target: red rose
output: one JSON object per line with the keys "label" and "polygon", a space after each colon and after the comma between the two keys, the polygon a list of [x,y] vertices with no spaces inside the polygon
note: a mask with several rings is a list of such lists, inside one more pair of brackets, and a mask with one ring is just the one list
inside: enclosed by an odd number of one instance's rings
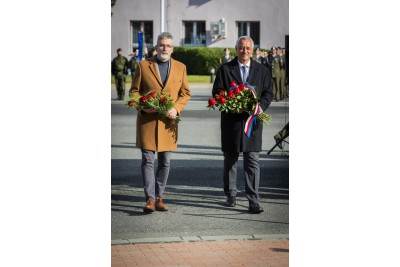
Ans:
{"label": "red rose", "polygon": [[227,100],[223,97],[220,97],[218,100],[220,104],[224,104],[226,101]]}
{"label": "red rose", "polygon": [[130,106],[134,106],[135,104],[136,103],[132,100],[130,101],[129,101],[128,105]]}
{"label": "red rose", "polygon": [[235,81],[232,81],[229,85],[231,86],[229,87],[236,86],[237,85]]}
{"label": "red rose", "polygon": [[222,96],[225,95],[225,91],[221,89],[219,94]]}
{"label": "red rose", "polygon": [[235,96],[233,92],[231,90],[228,94],[229,99],[230,98],[234,98]]}
{"label": "red rose", "polygon": [[243,91],[245,87],[244,88],[244,84],[239,84],[238,88],[239,88],[240,91]]}
{"label": "red rose", "polygon": [[240,93],[240,89],[239,88],[235,88],[234,90],[233,88],[233,92],[236,94],[239,94]]}
{"label": "red rose", "polygon": [[156,93],[158,92],[154,91],[152,92],[148,95],[149,97],[150,98],[154,99],[156,95]]}
{"label": "red rose", "polygon": [[210,107],[215,105],[216,103],[216,101],[212,98],[211,97],[208,101],[208,104]]}
{"label": "red rose", "polygon": [[147,97],[146,96],[142,96],[139,100],[141,102],[147,102]]}
{"label": "red rose", "polygon": [[160,99],[160,101],[161,103],[166,104],[167,103],[167,99],[164,97]]}

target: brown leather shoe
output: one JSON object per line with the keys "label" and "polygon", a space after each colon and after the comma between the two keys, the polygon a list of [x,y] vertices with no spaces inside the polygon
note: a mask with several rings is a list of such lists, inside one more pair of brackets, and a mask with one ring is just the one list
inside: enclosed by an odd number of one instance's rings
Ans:
{"label": "brown leather shoe", "polygon": [[154,212],[156,209],[154,201],[151,198],[147,200],[146,205],[143,209],[144,212]]}
{"label": "brown leather shoe", "polygon": [[164,204],[162,199],[161,198],[157,198],[156,203],[156,210],[159,211],[168,211],[168,206]]}

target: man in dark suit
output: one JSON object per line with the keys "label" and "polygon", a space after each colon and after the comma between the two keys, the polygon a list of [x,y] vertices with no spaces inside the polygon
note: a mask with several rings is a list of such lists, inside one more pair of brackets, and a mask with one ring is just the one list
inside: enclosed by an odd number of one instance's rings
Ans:
{"label": "man in dark suit", "polygon": [[[226,206],[234,207],[236,203],[237,187],[236,189],[237,171],[237,164],[239,153],[243,152],[245,183],[246,187],[245,191],[249,204],[249,211],[252,213],[261,213],[263,210],[259,203],[260,199],[258,191],[260,177],[259,156],[262,146],[262,135],[263,125],[260,123],[255,124],[249,138],[245,133],[244,128],[245,122],[249,116],[248,112],[232,113],[221,112],[221,130],[222,150],[224,154],[224,171],[223,175],[224,187],[224,191],[227,197]],[[253,40],[247,36],[242,36],[237,41],[235,48],[238,56],[231,61],[221,66],[217,72],[212,91],[213,96],[218,94],[221,89],[226,91],[229,90],[229,85],[233,80],[238,84],[247,82],[252,85],[258,88],[257,96],[259,99],[259,104],[263,111],[267,109],[272,101],[273,96],[272,91],[271,75],[266,67],[252,59],[252,55],[254,47]]]}

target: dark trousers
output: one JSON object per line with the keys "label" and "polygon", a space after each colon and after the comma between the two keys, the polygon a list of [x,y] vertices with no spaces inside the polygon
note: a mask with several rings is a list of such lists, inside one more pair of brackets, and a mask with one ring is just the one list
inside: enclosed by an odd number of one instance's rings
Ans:
{"label": "dark trousers", "polygon": [[171,152],[170,151],[164,152],[158,152],[158,163],[157,170],[155,176],[154,169],[155,153],[156,152],[142,149],[142,163],[141,167],[143,182],[144,190],[146,198],[146,202],[150,197],[154,202],[156,199],[156,197],[162,197],[163,193],[165,189],[169,173]]}
{"label": "dark trousers", "polygon": [[280,79],[279,77],[272,77],[272,83],[273,93],[273,97],[278,101],[279,101],[281,100],[280,96],[281,98],[280,81],[279,83]]}
{"label": "dark trousers", "polygon": [[[250,204],[259,203],[260,199],[258,192],[260,176],[259,156],[259,152],[243,152],[244,166],[245,186],[245,190],[246,196]],[[223,175],[224,185],[224,191],[227,196],[237,196],[237,189],[236,185],[237,179],[237,162],[239,157],[239,153],[224,152],[224,171]]]}
{"label": "dark trousers", "polygon": [[125,96],[125,77],[123,76],[115,76],[115,84],[119,100],[120,98],[122,101]]}

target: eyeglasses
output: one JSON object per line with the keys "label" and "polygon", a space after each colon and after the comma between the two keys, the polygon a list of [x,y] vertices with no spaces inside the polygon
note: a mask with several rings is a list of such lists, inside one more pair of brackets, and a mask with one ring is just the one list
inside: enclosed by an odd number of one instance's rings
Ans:
{"label": "eyeglasses", "polygon": [[157,46],[163,49],[166,48],[170,49],[174,46],[167,44],[158,44]]}

